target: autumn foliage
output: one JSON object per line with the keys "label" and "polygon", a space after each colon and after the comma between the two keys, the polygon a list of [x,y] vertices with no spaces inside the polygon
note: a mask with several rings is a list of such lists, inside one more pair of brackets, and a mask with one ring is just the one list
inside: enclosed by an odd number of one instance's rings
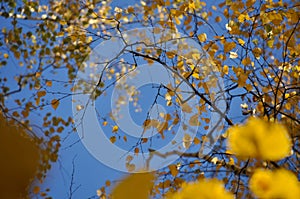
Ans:
{"label": "autumn foliage", "polygon": [[[268,0],[263,1],[247,0],[202,1],[198,0],[145,0],[122,7],[115,6],[111,1],[81,0],[66,1],[22,1],[2,0],[0,10],[0,114],[4,121],[17,125],[40,150],[40,159],[36,179],[42,183],[53,164],[58,161],[61,147],[80,125],[76,125],[71,111],[66,111],[74,101],[72,97],[82,94],[90,94],[89,103],[97,103],[99,125],[108,132],[107,137],[113,145],[124,144],[135,154],[126,157],[126,169],[130,172],[146,172],[146,168],[138,168],[132,163],[139,155],[148,154],[144,164],[149,165],[155,156],[164,159],[177,154],[176,161],[154,172],[139,175],[135,174],[126,178],[122,182],[113,184],[109,181],[93,193],[99,198],[228,198],[300,198],[299,170],[300,160],[300,58],[300,5],[298,1]],[[143,130],[134,142],[116,123],[120,107],[127,103],[125,96],[129,96],[128,102],[136,114],[142,112],[140,100],[144,99],[137,89],[124,83],[127,77],[140,75],[134,73],[144,64],[150,65],[159,64],[169,73],[170,84],[151,85],[155,92],[150,108],[146,110],[141,123]],[[111,60],[106,60],[104,69],[100,72],[89,71],[86,62],[94,48],[102,42],[115,40],[120,39],[125,43],[123,51],[127,56],[118,55]],[[125,94],[113,99],[116,109],[102,114],[102,101],[116,84],[116,89],[124,90]],[[151,36],[145,34],[142,40],[129,43],[126,31],[145,27],[152,28]],[[38,185],[28,189],[30,193],[44,198],[49,197]],[[155,144],[170,142],[174,149],[162,154]],[[149,117],[153,107],[161,102],[166,112],[159,112],[156,118]],[[177,89],[183,84],[188,86],[191,96],[183,99],[184,91]],[[170,141],[181,126],[183,137],[181,141]],[[77,74],[88,72],[88,81],[76,81]],[[86,111],[86,104],[78,104],[75,109],[78,113]],[[158,134],[152,137],[144,137],[144,132],[150,130]],[[129,186],[135,186],[138,194],[128,192]],[[156,40],[152,38],[165,31],[169,33]],[[182,115],[194,113],[187,121],[183,121]],[[11,127],[1,126],[1,133]],[[219,120],[213,120],[211,115],[217,115]],[[197,104],[189,105],[190,100],[195,100]],[[196,47],[190,45],[189,41],[193,41]],[[146,101],[150,99],[149,92],[146,96]]]}

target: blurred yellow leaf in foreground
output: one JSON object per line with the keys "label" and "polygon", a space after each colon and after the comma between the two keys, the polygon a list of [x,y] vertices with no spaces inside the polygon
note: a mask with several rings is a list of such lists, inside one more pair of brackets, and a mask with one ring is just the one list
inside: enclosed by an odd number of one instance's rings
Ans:
{"label": "blurred yellow leaf in foreground", "polygon": [[127,177],[118,184],[114,189],[112,193],[112,199],[148,199],[150,195],[150,191],[151,191],[153,185],[154,175],[151,173],[135,173],[137,174],[132,174]]}
{"label": "blurred yellow leaf in foreground", "polygon": [[7,122],[0,114],[0,158],[1,162],[0,167],[0,174],[1,178],[0,183],[0,199],[11,199],[28,198],[28,190],[29,186],[35,175],[38,167],[39,155],[39,150],[31,140],[25,135],[27,135],[21,127],[18,128],[15,123],[11,122]]}
{"label": "blurred yellow leaf in foreground", "polygon": [[230,151],[236,155],[241,158],[250,158],[248,157],[256,158],[264,160],[272,160],[274,161],[279,160],[289,155],[291,150],[291,140],[289,136],[288,132],[284,126],[278,123],[274,123],[268,122],[254,117],[249,119],[245,125],[231,127],[228,131],[228,147]]}

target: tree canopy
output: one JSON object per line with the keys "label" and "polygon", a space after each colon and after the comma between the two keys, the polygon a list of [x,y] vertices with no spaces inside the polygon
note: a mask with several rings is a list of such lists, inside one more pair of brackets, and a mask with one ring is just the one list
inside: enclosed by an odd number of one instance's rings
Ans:
{"label": "tree canopy", "polygon": [[[0,10],[1,25],[0,42],[0,113],[6,122],[24,130],[31,141],[40,148],[40,162],[35,178],[42,183],[53,164],[58,161],[61,147],[71,147],[81,141],[92,155],[102,163],[118,170],[141,174],[133,174],[113,188],[110,179],[94,193],[96,198],[164,198],[193,198],[197,197],[218,198],[300,198],[299,170],[300,146],[299,138],[300,128],[300,61],[299,57],[300,47],[300,5],[298,1],[248,0],[242,1],[158,0],[128,1],[128,5],[119,6],[112,1],[85,0],[49,1],[24,0],[20,1],[2,0]],[[35,185],[29,192],[29,196],[52,197]],[[78,133],[78,142],[65,144],[74,133]],[[136,193],[127,192],[132,185],[137,187]],[[7,128],[1,125],[1,131]]]}

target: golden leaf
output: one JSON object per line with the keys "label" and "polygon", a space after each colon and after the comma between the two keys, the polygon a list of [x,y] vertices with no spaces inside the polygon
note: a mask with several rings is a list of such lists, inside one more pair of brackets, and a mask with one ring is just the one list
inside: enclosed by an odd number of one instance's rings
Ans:
{"label": "golden leaf", "polygon": [[170,51],[166,52],[167,57],[170,59],[174,58],[175,57],[175,53],[173,52],[168,52]]}
{"label": "golden leaf", "polygon": [[118,127],[116,124],[114,127],[113,125],[112,132],[117,132],[119,128]]}
{"label": "golden leaf", "polygon": [[116,141],[116,136],[114,136],[110,137],[110,139],[111,143],[115,143]]}
{"label": "golden leaf", "polygon": [[42,90],[44,91],[41,91],[37,92],[37,94],[38,98],[42,97],[46,95],[46,91]]}
{"label": "golden leaf", "polygon": [[203,176],[199,175],[199,181],[191,183],[183,183],[181,187],[181,191],[172,194],[167,197],[167,199],[180,199],[189,198],[187,199],[194,198],[216,198],[229,199],[233,199],[234,195],[226,190],[224,186],[223,182],[217,179],[203,179]]}
{"label": "golden leaf", "polygon": [[228,65],[224,65],[223,68],[223,70],[224,74],[228,75],[229,69]]}
{"label": "golden leaf", "polygon": [[230,51],[236,47],[236,44],[233,42],[225,42],[224,47],[224,52],[226,53]]}
{"label": "golden leaf", "polygon": [[199,33],[198,38],[200,42],[205,42],[207,39],[207,35],[204,33],[200,34]]}
{"label": "golden leaf", "polygon": [[36,106],[39,106],[40,102],[40,98],[38,98],[40,97],[36,98],[36,102],[35,100]]}
{"label": "golden leaf", "polygon": [[281,168],[273,171],[261,169],[257,169],[251,177],[249,181],[249,186],[251,191],[259,198],[291,198],[289,199],[295,198],[295,199],[300,197],[300,192],[299,183],[296,175],[292,172]]}
{"label": "golden leaf", "polygon": [[245,43],[245,41],[239,38],[238,41],[239,44],[243,46]]}
{"label": "golden leaf", "polygon": [[177,165],[173,164],[171,165],[168,166],[168,167],[172,176],[175,177],[177,176],[178,172]]}
{"label": "golden leaf", "polygon": [[54,110],[56,110],[60,103],[59,100],[55,99],[54,98],[51,102],[51,105]]}
{"label": "golden leaf", "polygon": [[269,39],[267,42],[267,46],[271,48],[273,48],[274,43],[274,39]]}
{"label": "golden leaf", "polygon": [[194,144],[196,145],[201,143],[200,138],[199,140],[196,136],[194,139]]}
{"label": "golden leaf", "polygon": [[51,87],[52,85],[52,81],[47,81],[46,84],[46,86]]}
{"label": "golden leaf", "polygon": [[109,123],[107,121],[103,121],[102,125],[105,126]]}
{"label": "golden leaf", "polygon": [[246,66],[246,65],[250,65],[251,63],[251,59],[248,57],[246,57],[246,58],[242,60],[242,64]]}
{"label": "golden leaf", "polygon": [[238,18],[238,21],[242,23],[243,22],[246,20],[250,20],[250,18],[248,14],[247,13],[245,14],[240,14]]}
{"label": "golden leaf", "polygon": [[285,127],[280,124],[276,123],[270,123],[260,119],[252,117],[248,121],[245,125],[241,126],[237,126],[231,127],[228,131],[228,148],[239,157],[243,158],[247,158],[251,157],[266,160],[272,160],[274,161],[279,160],[289,155],[291,148],[291,141],[288,132]]}

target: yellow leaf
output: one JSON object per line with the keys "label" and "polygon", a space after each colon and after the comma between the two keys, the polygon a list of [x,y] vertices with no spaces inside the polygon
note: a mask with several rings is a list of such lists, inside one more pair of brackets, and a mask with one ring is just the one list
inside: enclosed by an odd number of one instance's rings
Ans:
{"label": "yellow leaf", "polygon": [[38,98],[42,97],[46,95],[46,91],[42,90],[44,91],[41,91],[37,92],[37,94]]}
{"label": "yellow leaf", "polygon": [[40,97],[36,98],[36,102],[35,100],[36,106],[39,106],[40,102],[40,98],[38,98]]}
{"label": "yellow leaf", "polygon": [[215,19],[215,22],[219,23],[220,21],[221,23],[222,18],[219,16],[218,15]]}
{"label": "yellow leaf", "polygon": [[122,16],[122,13],[117,13],[116,16],[116,20],[120,20]]}
{"label": "yellow leaf", "polygon": [[217,157],[213,157],[210,162],[214,164],[217,164],[218,162],[218,158]]}
{"label": "yellow leaf", "polygon": [[269,39],[267,42],[267,46],[271,48],[273,48],[274,43],[274,39]]}
{"label": "yellow leaf", "polygon": [[229,69],[228,65],[224,65],[223,68],[223,70],[224,74],[228,75]]}
{"label": "yellow leaf", "polygon": [[196,136],[194,139],[194,144],[196,145],[201,143],[200,138],[199,140]]}
{"label": "yellow leaf", "polygon": [[198,38],[200,42],[205,42],[207,38],[207,35],[204,33],[200,34],[199,33]]}
{"label": "yellow leaf", "polygon": [[3,57],[7,59],[9,56],[6,52],[3,56]]}
{"label": "yellow leaf", "polygon": [[230,156],[228,164],[230,165],[234,165],[235,163],[233,158],[231,157]]}
{"label": "yellow leaf", "polygon": [[251,63],[251,59],[248,57],[246,57],[246,58],[242,60],[242,64],[246,66],[246,65],[250,65]]}
{"label": "yellow leaf", "polygon": [[248,14],[247,13],[245,14],[240,14],[238,18],[238,21],[242,23],[243,22],[246,20],[250,20],[250,18]]}
{"label": "yellow leaf", "polygon": [[38,78],[41,76],[41,72],[36,72],[35,76]]}
{"label": "yellow leaf", "polygon": [[185,64],[184,63],[181,59],[181,61],[178,61],[177,66],[179,68],[183,68],[181,67]]}
{"label": "yellow leaf", "polygon": [[136,174],[132,174],[127,177],[123,180],[116,186],[112,192],[112,198],[115,199],[149,199],[149,196],[151,189],[152,191],[154,176],[152,173],[138,173]]}
{"label": "yellow leaf", "polygon": [[171,196],[166,198],[169,199],[184,199],[189,198],[187,199],[194,198],[217,198],[228,199],[232,199],[234,198],[233,194],[229,192],[224,188],[224,184],[221,181],[217,179],[199,179],[199,181],[191,183],[183,183],[181,190],[171,195],[168,196]]}
{"label": "yellow leaf", "polygon": [[116,124],[114,127],[113,125],[112,132],[117,132],[118,130],[118,126]]}
{"label": "yellow leaf", "polygon": [[169,165],[168,167],[172,176],[175,177],[177,176],[178,172],[177,165],[171,164],[173,165]]}
{"label": "yellow leaf", "polygon": [[176,24],[179,25],[181,24],[181,22],[178,17],[174,17],[175,19]]}
{"label": "yellow leaf", "polygon": [[248,75],[243,73],[239,75],[238,78],[238,86],[240,87],[244,87],[246,84],[247,78],[248,80]]}
{"label": "yellow leaf", "polygon": [[195,72],[191,75],[194,77],[194,78],[199,80],[200,78],[200,74]]}
{"label": "yellow leaf", "polygon": [[46,84],[46,86],[51,87],[52,85],[52,81],[47,81]]}
{"label": "yellow leaf", "polygon": [[191,9],[195,9],[195,5],[194,2],[192,2],[188,4],[188,7]]}
{"label": "yellow leaf", "polygon": [[167,57],[170,59],[174,58],[175,57],[175,53],[171,52],[167,51],[169,52],[166,52]]}
{"label": "yellow leaf", "polygon": [[299,183],[297,177],[291,171],[287,170],[281,168],[273,171],[261,169],[257,169],[251,177],[249,181],[249,186],[251,191],[259,198],[285,198],[287,199],[300,198],[300,190]]}
{"label": "yellow leaf", "polygon": [[127,12],[130,13],[134,13],[134,7],[131,6],[127,8]]}
{"label": "yellow leaf", "polygon": [[249,158],[249,157],[262,159],[265,160],[272,160],[274,161],[279,160],[289,155],[291,150],[291,141],[288,132],[281,124],[275,123],[269,123],[263,120],[256,118],[251,117],[245,125],[241,126],[237,126],[231,127],[228,131],[228,148],[239,157],[244,158]]}
{"label": "yellow leaf", "polygon": [[51,102],[51,105],[54,110],[56,110],[60,103],[59,100],[55,99],[54,98]]}
{"label": "yellow leaf", "polygon": [[200,58],[200,54],[198,53],[193,53],[192,56],[193,60],[199,60]]}
{"label": "yellow leaf", "polygon": [[21,113],[25,119],[26,118],[29,116],[29,110],[26,109],[22,111]]}
{"label": "yellow leaf", "polygon": [[243,46],[245,43],[245,41],[239,38],[238,41],[239,44]]}
{"label": "yellow leaf", "polygon": [[233,42],[225,42],[224,47],[224,52],[226,53],[230,51],[236,47],[236,44]]}
{"label": "yellow leaf", "polygon": [[116,138],[117,137],[114,136],[110,137],[110,139],[111,143],[115,143],[116,142]]}

